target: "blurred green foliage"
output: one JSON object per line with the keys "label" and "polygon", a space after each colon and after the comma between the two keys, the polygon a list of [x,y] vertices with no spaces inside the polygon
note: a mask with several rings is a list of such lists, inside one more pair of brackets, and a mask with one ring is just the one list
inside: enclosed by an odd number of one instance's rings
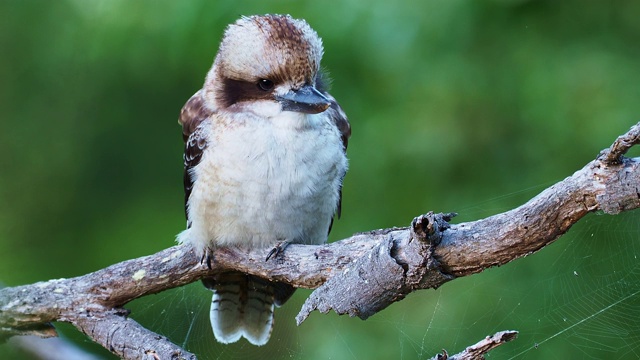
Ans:
{"label": "blurred green foliage", "polygon": [[[350,169],[344,184],[343,218],[334,225],[332,241],[369,229],[407,225],[415,215],[429,211],[459,211],[459,221],[473,220],[513,208],[584,165],[640,118],[640,1],[624,0],[610,2],[507,0],[389,1],[244,1],[31,1],[3,0],[0,9],[0,280],[11,286],[55,278],[78,276],[123,260],[150,254],[174,244],[174,237],[184,226],[182,182],[182,142],[177,116],[182,105],[201,86],[226,25],[243,15],[284,12],[307,20],[325,41],[324,65],[333,77],[332,92],[348,114],[354,131],[349,147]],[[572,301],[566,294],[573,271],[586,259],[607,249],[624,259],[620,273],[636,270],[634,240],[638,241],[637,213],[618,217],[592,217],[571,234],[535,256],[449,284],[440,290],[417,293],[366,321],[315,314],[300,328],[293,326],[293,317],[304,298],[304,291],[277,313],[276,330],[268,347],[257,349],[240,344],[231,350],[216,344],[206,325],[209,294],[196,285],[152,298],[151,303],[134,304],[134,318],[179,342],[196,323],[191,348],[205,354],[208,347],[218,349],[210,358],[242,357],[246,350],[255,357],[330,358],[430,358],[443,347],[456,352],[494,331],[515,328],[523,332],[517,341],[495,351],[493,358],[508,358],[524,350],[523,358],[576,358],[587,348],[591,357],[624,357],[640,346],[638,337],[621,338],[630,329],[610,325],[609,335],[625,344],[627,353],[608,351],[603,344],[594,348],[563,337],[553,341],[558,330],[568,337],[581,327],[540,325]],[[585,268],[598,279],[611,275],[617,261],[606,258]],[[570,289],[580,299],[606,286],[599,282]],[[106,354],[63,324],[63,331],[96,353]],[[620,223],[628,225],[629,231],[610,233]],[[525,350],[545,339],[550,340],[536,350]],[[585,245],[582,235],[596,236]],[[576,322],[590,317],[589,309]]]}

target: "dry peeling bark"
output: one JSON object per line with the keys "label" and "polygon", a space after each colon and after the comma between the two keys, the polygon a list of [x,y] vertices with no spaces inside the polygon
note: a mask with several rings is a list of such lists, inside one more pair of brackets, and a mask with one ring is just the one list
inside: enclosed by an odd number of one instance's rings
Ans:
{"label": "dry peeling bark", "polygon": [[498,346],[515,339],[518,333],[515,331],[501,331],[492,336],[488,336],[484,339],[473,345],[468,347],[464,350],[456,355],[449,355],[444,349],[442,353],[435,356],[430,360],[467,360],[484,359],[484,354]]}
{"label": "dry peeling bark", "polygon": [[[193,355],[135,322],[122,307],[133,299],[190,283],[217,272],[233,269],[306,288],[316,289],[305,303],[297,319],[300,324],[313,310],[358,316],[365,319],[416,290],[437,287],[457,277],[470,275],[532,253],[551,243],[589,212],[598,211],[613,214],[640,207],[640,159],[623,158],[627,150],[640,142],[640,124],[636,124],[628,133],[618,138],[613,145],[584,167],[516,209],[477,221],[452,225],[448,223],[453,214],[428,214],[417,217],[409,227],[378,230],[359,234],[335,243],[324,245],[292,245],[275,259],[264,261],[270,249],[217,248],[214,252],[211,268],[206,267],[188,246],[175,246],[153,255],[126,261],[80,277],[54,280],[0,290],[0,339],[19,334],[56,335],[50,324],[56,320],[72,323],[96,342],[124,359],[194,359]],[[496,346],[514,337],[516,332],[509,332],[509,336],[499,333],[501,341],[489,341]],[[490,346],[471,353],[478,357],[490,350]]]}

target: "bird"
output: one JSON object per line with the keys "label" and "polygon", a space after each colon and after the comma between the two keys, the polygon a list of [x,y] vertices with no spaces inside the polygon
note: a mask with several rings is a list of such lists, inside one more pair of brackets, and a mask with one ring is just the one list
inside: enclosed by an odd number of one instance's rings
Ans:
{"label": "bird", "polygon": [[[305,20],[295,19],[288,15],[269,14],[242,17],[227,27],[203,86],[184,104],[179,117],[184,143],[184,182],[187,228],[177,236],[178,243],[190,244],[202,260],[214,249],[227,246],[273,249],[268,255],[280,256],[288,244],[325,244],[335,216],[341,215],[342,184],[348,167],[346,151],[351,132],[351,126],[344,111],[328,91],[328,80],[320,65],[324,51],[321,39]],[[201,280],[213,292],[210,319],[216,341],[226,344],[236,342],[243,337],[251,344],[260,346],[267,343],[272,332],[274,306],[282,306],[296,290],[293,286],[236,271],[226,271]]]}

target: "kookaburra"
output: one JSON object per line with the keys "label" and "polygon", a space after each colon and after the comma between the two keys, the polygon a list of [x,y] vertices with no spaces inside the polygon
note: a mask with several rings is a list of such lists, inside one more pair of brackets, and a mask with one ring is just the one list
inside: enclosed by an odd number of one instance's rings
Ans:
{"label": "kookaburra", "polygon": [[[347,170],[346,147],[351,131],[346,116],[334,98],[328,94],[320,66],[323,50],[322,42],[315,31],[304,21],[281,15],[243,17],[227,28],[212,67],[206,77],[204,86],[189,99],[182,110],[179,118],[185,143],[184,158],[184,176],[187,229],[178,235],[178,241],[192,245],[199,256],[205,256],[210,249],[226,246],[273,248],[277,244],[325,244],[335,215],[340,215],[342,182]],[[252,344],[265,345],[272,331],[274,304],[280,306],[294,293],[292,286],[233,271],[229,271],[202,281],[213,293],[210,317],[215,338],[222,343],[236,342],[243,336]]]}

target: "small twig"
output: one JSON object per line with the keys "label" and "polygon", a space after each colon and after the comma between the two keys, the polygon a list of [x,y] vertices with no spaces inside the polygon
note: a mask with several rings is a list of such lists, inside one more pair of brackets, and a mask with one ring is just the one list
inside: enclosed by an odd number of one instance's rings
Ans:
{"label": "small twig", "polygon": [[619,136],[609,148],[602,151],[598,158],[605,163],[609,165],[616,165],[622,163],[622,158],[631,147],[640,143],[640,123],[638,123],[630,128],[630,129],[626,134]]}
{"label": "small twig", "polygon": [[484,339],[473,345],[468,347],[461,352],[455,355],[449,355],[444,349],[442,354],[439,354],[433,357],[432,360],[471,360],[484,359],[484,355],[493,349],[503,344],[516,338],[518,333],[517,331],[501,331],[492,336],[488,336]]}

